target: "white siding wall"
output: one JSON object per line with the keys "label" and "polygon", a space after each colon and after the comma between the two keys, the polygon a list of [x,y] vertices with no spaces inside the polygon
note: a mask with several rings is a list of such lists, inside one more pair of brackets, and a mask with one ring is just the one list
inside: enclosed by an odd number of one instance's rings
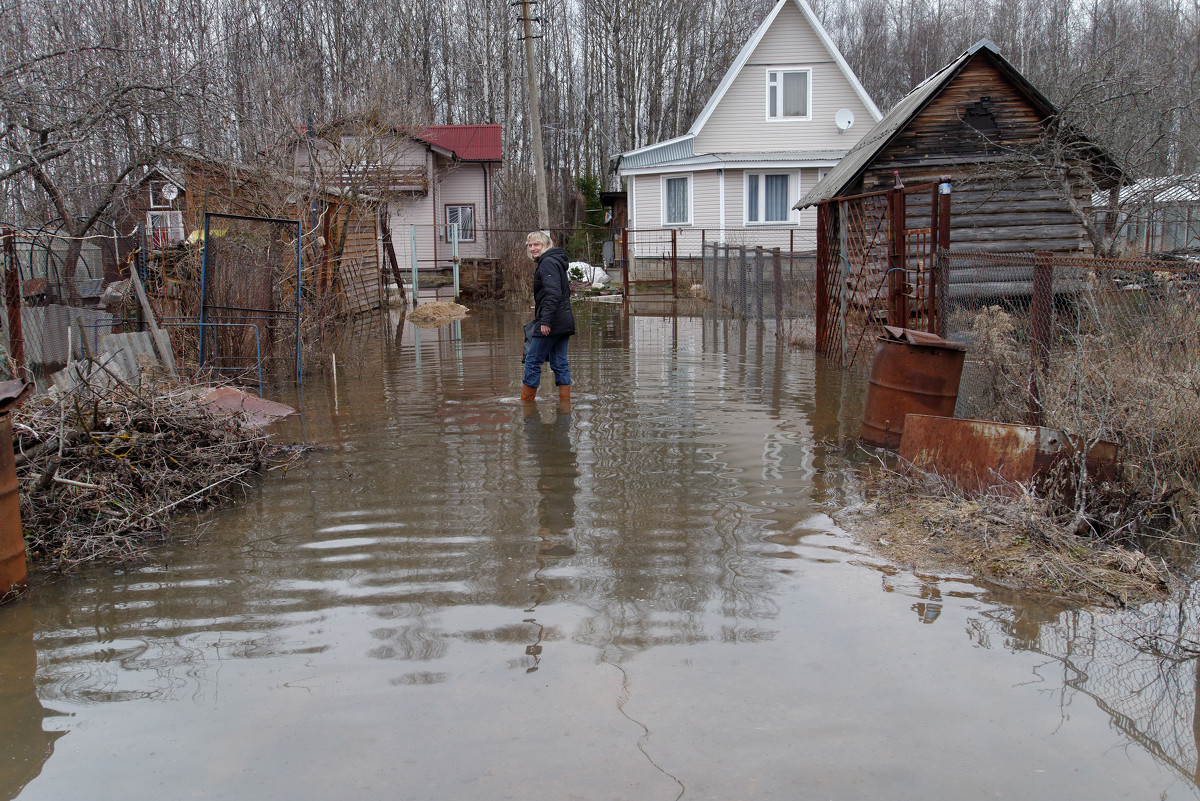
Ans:
{"label": "white siding wall", "polygon": [[[486,255],[486,246],[482,229],[489,227],[487,218],[491,211],[486,192],[485,174],[483,166],[477,163],[460,164],[438,169],[437,222],[439,226],[446,225],[446,205],[472,204],[475,208],[475,223],[478,230],[475,242],[460,242],[459,253],[462,258],[481,257]],[[439,242],[439,261],[445,261],[451,257],[448,230],[441,234],[444,242]]]}
{"label": "white siding wall", "polygon": [[[875,121],[799,9],[789,2],[783,8],[694,141],[695,153],[754,150],[849,149],[873,126]],[[768,66],[812,67],[812,121],[766,121],[766,70]],[[849,108],[855,115],[855,125],[845,133],[839,133],[833,117],[840,108]]]}
{"label": "white siding wall", "polygon": [[444,163],[432,165],[436,157],[430,154],[430,168],[435,170],[436,177],[432,193],[393,201],[389,208],[392,237],[398,261],[406,276],[411,268],[411,226],[416,225],[418,270],[449,267],[452,250],[448,237],[445,212],[446,205],[475,204],[476,242],[460,242],[459,253],[461,258],[486,257],[487,243],[483,232],[491,223],[489,217],[493,211],[487,183],[491,170],[485,174],[483,166],[475,162],[450,166]]}

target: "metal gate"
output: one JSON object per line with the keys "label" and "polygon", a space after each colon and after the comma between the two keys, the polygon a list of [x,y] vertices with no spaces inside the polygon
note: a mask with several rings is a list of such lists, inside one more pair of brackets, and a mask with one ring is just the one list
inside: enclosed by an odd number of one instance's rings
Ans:
{"label": "metal gate", "polygon": [[257,374],[261,378],[264,363],[294,363],[295,382],[301,382],[301,317],[303,285],[302,276],[301,221],[258,217],[207,212],[204,216],[198,333],[198,363],[201,369],[207,369],[236,378]]}
{"label": "metal gate", "polygon": [[848,197],[833,198],[818,204],[816,324],[817,351],[834,357],[845,367],[867,360],[873,352],[871,343],[884,324],[944,335],[943,309],[948,277],[944,252],[949,246],[951,184],[948,176],[934,183],[905,188],[897,174],[894,188]]}
{"label": "metal gate", "polygon": [[676,297],[678,293],[678,233],[676,229],[649,229],[641,230],[623,229],[619,234],[617,244],[617,257],[613,265],[620,272],[626,300],[636,293],[640,296]]}

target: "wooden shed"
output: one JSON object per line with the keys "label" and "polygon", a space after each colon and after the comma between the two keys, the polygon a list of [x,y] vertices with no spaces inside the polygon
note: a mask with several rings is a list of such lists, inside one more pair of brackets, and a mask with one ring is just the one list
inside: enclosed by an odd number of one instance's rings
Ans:
{"label": "wooden shed", "polygon": [[165,163],[150,169],[134,186],[118,216],[117,227],[130,244],[129,251],[144,247],[141,258],[163,314],[170,316],[186,315],[190,308],[183,298],[195,273],[205,213],[293,219],[302,219],[305,239],[304,268],[306,278],[323,297],[332,295],[341,311],[355,313],[384,305],[380,240],[379,200],[361,193],[350,195],[338,187],[316,186],[310,181],[177,149],[170,152]]}
{"label": "wooden shed", "polygon": [[1056,186],[1027,166],[1044,145],[1051,125],[1058,125],[1056,107],[1011,65],[990,41],[982,40],[908,93],[797,205],[798,209],[825,201],[893,187],[897,174],[905,186],[935,183],[949,175],[953,185],[950,245],[953,249],[1005,253],[1041,251],[1075,254],[1092,251],[1083,223],[1071,209],[1070,195],[1079,209],[1090,210],[1092,189],[1119,174],[1119,167],[1101,150],[1072,132],[1075,153],[1081,154],[1078,169],[1102,173],[1091,180],[1076,181],[1075,187]]}

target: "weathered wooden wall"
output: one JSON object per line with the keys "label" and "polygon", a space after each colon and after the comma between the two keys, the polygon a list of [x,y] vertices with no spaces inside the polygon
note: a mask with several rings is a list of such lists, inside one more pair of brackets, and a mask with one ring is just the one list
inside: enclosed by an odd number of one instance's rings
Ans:
{"label": "weathered wooden wall", "polygon": [[[942,175],[950,175],[953,183],[951,242],[952,249],[997,252],[1049,251],[1067,253],[1090,252],[1091,246],[1081,222],[1070,210],[1066,201],[1044,180],[1034,177],[1015,178],[1012,173],[1013,151],[1029,151],[1036,147],[1043,132],[1043,121],[1037,108],[991,61],[979,54],[880,152],[862,177],[861,191],[866,192],[892,187],[896,170],[908,187],[935,181]],[[973,110],[980,110],[983,102],[987,111],[980,123],[989,130],[987,138],[963,119]],[[913,216],[927,218],[929,209],[908,207],[911,228]],[[1084,193],[1078,199],[1085,209],[1090,199]]]}

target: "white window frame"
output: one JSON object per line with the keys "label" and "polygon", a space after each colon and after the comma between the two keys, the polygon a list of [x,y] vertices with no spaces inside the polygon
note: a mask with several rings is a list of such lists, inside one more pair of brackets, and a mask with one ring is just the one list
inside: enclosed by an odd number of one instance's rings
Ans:
{"label": "white window frame", "polygon": [[[152,249],[162,249],[184,241],[185,235],[181,211],[163,210],[152,210],[147,212],[147,230],[150,235]],[[167,232],[159,235],[160,231]]]}
{"label": "white window frame", "polygon": [[[660,212],[661,228],[692,226],[694,217],[694,183],[692,173],[667,173],[662,176],[660,187]],[[673,220],[668,220],[668,181],[682,179],[686,180],[687,192],[687,219],[683,221]]]}
{"label": "white window frame", "polygon": [[174,200],[167,200],[163,195],[163,191],[167,186],[171,186],[176,191],[176,198],[180,192],[179,187],[169,180],[165,179],[157,179],[148,182],[149,197],[150,201],[149,206],[152,209],[174,209]]}
{"label": "white window frame", "polygon": [[[769,122],[806,122],[812,120],[813,104],[812,67],[787,66],[783,67],[765,67],[764,96],[765,120]],[[772,115],[771,95],[773,86],[782,89],[782,77],[783,73],[806,73],[806,114],[802,116],[788,116],[780,114]]]}
{"label": "white window frame", "polygon": [[[799,198],[800,188],[800,171],[776,170],[746,170],[743,174],[743,221],[746,226],[776,226],[797,224],[796,213],[793,207]],[[788,188],[785,219],[778,220],[750,219],[750,185],[752,176],[758,176],[758,205],[760,216],[765,212],[766,176],[781,175],[788,178]]]}
{"label": "white window frame", "polygon": [[[458,242],[472,242],[476,241],[476,230],[475,203],[451,203],[445,205],[444,209],[446,225],[447,226],[446,233],[447,241],[449,238],[449,226],[459,221]],[[469,237],[464,235],[461,223],[461,209],[469,207],[471,218],[471,229]],[[459,210],[458,213],[459,220],[451,220],[451,209]]]}

